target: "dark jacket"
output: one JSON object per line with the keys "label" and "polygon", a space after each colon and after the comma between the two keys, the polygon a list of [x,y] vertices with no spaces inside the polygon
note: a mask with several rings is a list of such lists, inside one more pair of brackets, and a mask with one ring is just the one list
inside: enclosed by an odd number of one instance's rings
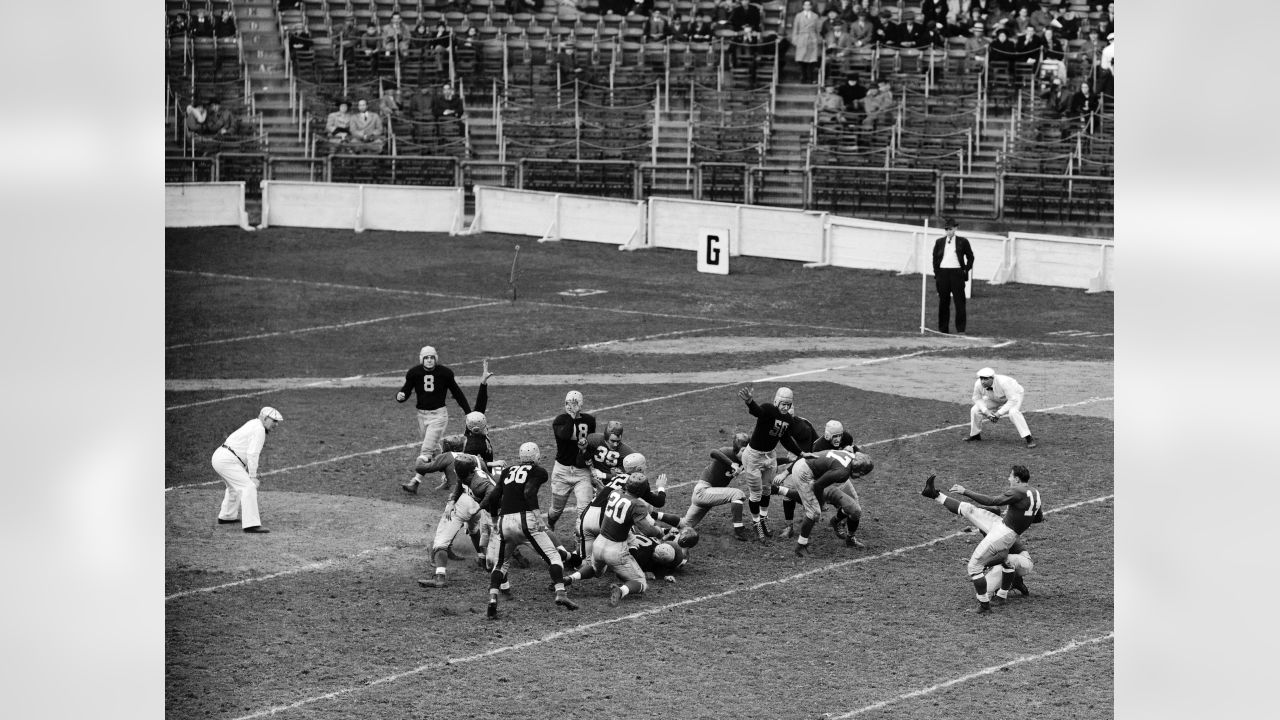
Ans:
{"label": "dark jacket", "polygon": [[[969,241],[962,236],[955,235],[955,249],[963,273],[966,280],[973,266],[974,256]],[[946,236],[936,238],[932,253],[934,274],[937,275],[940,268],[945,245]]]}

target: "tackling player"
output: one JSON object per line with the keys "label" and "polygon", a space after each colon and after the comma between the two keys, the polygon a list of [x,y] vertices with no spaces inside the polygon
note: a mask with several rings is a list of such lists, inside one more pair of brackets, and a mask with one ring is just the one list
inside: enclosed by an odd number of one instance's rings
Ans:
{"label": "tackling player", "polygon": [[[615,475],[598,492],[579,517],[577,532],[579,543],[579,550],[584,560],[591,557],[594,543],[599,534],[603,519],[603,513],[612,491],[624,489],[628,476],[634,473],[646,473],[648,463],[642,454],[632,453],[624,457],[622,462],[623,474]],[[641,498],[654,507],[664,507],[666,500],[666,490],[667,476],[661,473],[657,478],[657,490],[651,490],[646,482]]]}
{"label": "tackling player", "polygon": [[[442,588],[446,586],[446,567],[451,544],[458,531],[465,526],[472,527],[480,514],[480,506],[486,496],[496,485],[475,456],[462,453],[443,452],[439,457],[452,457],[447,471],[456,478],[454,489],[437,526],[432,548],[432,557],[436,564],[434,577],[429,580],[417,580],[420,587]],[[478,555],[482,555],[478,530],[468,533]]]}
{"label": "tackling player", "polygon": [[563,583],[563,561],[554,543],[548,534],[538,503],[538,491],[548,480],[547,471],[536,463],[540,458],[540,450],[535,442],[526,442],[520,446],[517,463],[505,468],[496,488],[486,497],[485,508],[495,520],[495,530],[499,535],[499,542],[489,544],[491,573],[487,617],[496,618],[498,614],[497,600],[500,586],[507,582],[507,575],[502,566],[510,548],[527,541],[548,565],[555,592],[555,603],[571,610],[578,610],[578,605],[570,599]]}
{"label": "tackling player", "polygon": [[648,492],[648,482],[643,473],[638,471],[626,476],[624,489],[611,488],[603,513],[600,534],[595,540],[589,562],[572,576],[584,579],[599,575],[609,567],[622,583],[611,588],[609,604],[616,607],[629,593],[642,594],[647,588],[646,577],[637,560],[629,551],[628,539],[632,531],[660,540],[663,534],[649,516],[650,508],[641,497]]}
{"label": "tackling player", "polygon": [[730,486],[731,481],[742,472],[740,453],[750,440],[746,433],[738,432],[733,435],[733,445],[710,451],[712,462],[704,468],[693,490],[690,505],[679,524],[683,526],[694,527],[702,520],[711,508],[729,503],[734,536],[738,541],[748,541],[752,536],[746,531],[743,521],[743,507],[746,497],[742,490]]}
{"label": "tackling player", "polygon": [[[438,362],[438,354],[433,346],[423,346],[419,353],[420,363],[406,371],[404,386],[396,393],[396,402],[404,403],[410,394],[416,394],[417,420],[422,440],[419,457],[424,457],[429,460],[441,451],[441,440],[445,432],[448,416],[445,404],[447,394],[451,394],[463,413],[471,413],[471,407],[457,383],[453,371]],[[421,473],[416,475],[401,487],[414,494],[422,479]]]}
{"label": "tackling player", "polygon": [[767,524],[769,496],[766,492],[773,483],[776,470],[775,449],[780,442],[787,451],[798,457],[803,453],[795,437],[798,432],[793,416],[794,396],[789,388],[781,387],[776,391],[773,402],[757,405],[753,398],[753,387],[747,386],[739,389],[738,395],[746,403],[749,413],[756,418],[755,425],[747,445],[741,452],[742,468],[741,474],[744,478],[748,493],[748,503],[758,540],[764,541],[773,535]]}
{"label": "tackling player", "polygon": [[[1001,587],[1003,600],[1017,577],[1016,568],[1007,558],[1021,534],[1034,523],[1043,522],[1043,506],[1039,491],[1029,484],[1030,472],[1024,465],[1013,465],[1008,480],[1009,488],[998,496],[990,497],[968,490],[961,484],[953,485],[949,492],[969,499],[980,504],[993,507],[1008,506],[999,523],[986,521],[985,536],[974,550],[967,566],[968,575],[973,584],[979,603],[978,613],[990,613],[990,596],[986,568],[1005,558],[1002,567],[1004,575]],[[921,494],[938,502],[951,511],[964,516],[977,526],[985,518],[973,508],[973,503],[959,501],[937,490],[932,483],[936,476],[930,475]]]}
{"label": "tackling player", "polygon": [[564,405],[565,411],[553,419],[552,426],[556,447],[556,455],[551,476],[552,506],[547,516],[548,527],[553,528],[565,509],[570,492],[574,495],[577,509],[580,513],[591,501],[595,487],[592,482],[592,476],[585,462],[580,461],[579,452],[587,444],[587,437],[596,430],[596,421],[593,415],[581,412],[584,400],[581,392],[574,390],[566,394]]}
{"label": "tackling player", "polygon": [[[849,508],[849,534],[846,540],[846,547],[865,547],[854,536],[861,517],[861,509],[851,483],[852,478],[864,476],[874,468],[873,464],[867,455],[843,450],[827,450],[819,453],[811,453],[796,461],[786,485],[776,486],[775,491],[790,499],[801,501],[805,510],[805,517],[801,525],[794,554],[803,557],[809,555],[808,544],[812,529],[823,510],[818,498],[831,498]],[[847,483],[852,494],[852,498],[837,487]]]}
{"label": "tackling player", "polygon": [[607,423],[605,432],[588,434],[586,445],[579,450],[578,461],[587,466],[595,479],[601,483],[608,482],[612,476],[623,472],[621,460],[635,451],[622,441],[623,427],[621,421],[613,420]]}

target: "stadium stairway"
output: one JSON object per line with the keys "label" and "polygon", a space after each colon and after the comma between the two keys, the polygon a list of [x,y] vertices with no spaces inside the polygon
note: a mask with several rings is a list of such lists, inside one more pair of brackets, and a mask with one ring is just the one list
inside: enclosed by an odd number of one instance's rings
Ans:
{"label": "stadium stairway", "polygon": [[272,155],[301,156],[305,152],[291,108],[289,82],[274,0],[241,0],[235,4],[236,20],[244,48],[244,58],[255,109],[262,115],[268,150]]}
{"label": "stadium stairway", "polygon": [[784,82],[778,84],[775,108],[769,145],[763,163],[767,167],[792,169],[798,171],[773,177],[756,193],[755,202],[766,205],[797,208],[803,207],[804,197],[803,176],[806,148],[811,139],[817,90],[817,85]]}
{"label": "stadium stairway", "polygon": [[989,115],[976,145],[971,161],[970,174],[959,187],[959,196],[953,209],[947,210],[958,218],[977,219],[991,219],[995,217],[997,192],[995,176],[998,170],[998,155],[1011,123],[1010,117]]}

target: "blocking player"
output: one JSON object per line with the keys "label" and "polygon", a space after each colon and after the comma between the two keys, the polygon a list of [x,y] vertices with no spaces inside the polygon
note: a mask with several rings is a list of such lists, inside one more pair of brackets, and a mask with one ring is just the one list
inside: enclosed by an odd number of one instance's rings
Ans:
{"label": "blocking player", "polygon": [[[849,509],[848,518],[849,533],[845,540],[847,547],[866,547],[854,536],[862,513],[851,481],[870,472],[875,467],[867,455],[843,450],[827,450],[817,453],[809,453],[794,463],[792,471],[785,484],[776,487],[775,491],[789,499],[801,501],[806,513],[797,538],[795,554],[801,557],[809,556],[809,538],[813,527],[822,513],[822,507],[817,498],[831,498]],[[842,491],[839,486],[848,484],[848,493]]]}
{"label": "blocking player", "polygon": [[[647,460],[640,453],[630,453],[622,461],[623,474],[616,475],[609,479],[579,516],[577,531],[579,542],[579,551],[584,560],[592,557],[593,546],[602,525],[604,509],[613,490],[624,490],[628,477],[634,473],[644,477],[647,470]],[[661,474],[656,478],[657,488],[651,489],[646,481],[641,497],[652,507],[664,507],[666,500],[667,475]]]}
{"label": "blocking player", "polygon": [[745,528],[743,521],[743,505],[746,501],[746,493],[730,484],[742,471],[740,452],[748,444],[750,436],[742,432],[736,432],[733,437],[732,445],[710,451],[712,462],[704,468],[693,490],[690,505],[679,524],[683,526],[694,527],[702,520],[711,508],[729,503],[734,537],[740,541],[748,541],[752,537]]}
{"label": "blocking player", "polygon": [[594,542],[589,562],[572,575],[585,579],[602,574],[608,567],[623,583],[612,587],[609,604],[616,607],[629,593],[642,594],[647,588],[646,577],[637,560],[629,551],[628,538],[633,531],[660,540],[663,534],[649,516],[650,508],[641,497],[648,491],[648,482],[642,471],[627,475],[624,487],[611,489],[603,512],[600,533]]}
{"label": "blocking player", "polygon": [[796,437],[798,430],[793,417],[794,397],[790,388],[781,387],[776,391],[773,402],[757,405],[753,398],[753,387],[747,386],[739,389],[738,395],[747,404],[748,412],[757,419],[748,443],[741,451],[742,471],[748,494],[748,505],[758,540],[766,542],[774,534],[768,529],[767,520],[769,500],[768,490],[773,483],[776,470],[775,449],[780,442],[787,451],[798,457],[803,454]]}
{"label": "blocking player", "polygon": [[498,617],[498,594],[501,586],[508,582],[507,573],[503,568],[510,548],[527,541],[539,556],[547,563],[555,592],[555,603],[570,610],[578,610],[578,605],[570,599],[563,583],[563,563],[561,556],[549,535],[538,504],[538,490],[548,481],[548,473],[538,464],[540,450],[536,443],[526,442],[520,446],[517,463],[506,467],[495,489],[488,494],[484,507],[494,519],[495,532],[499,534],[499,542],[489,544],[490,584],[487,618]]}
{"label": "blocking player", "polygon": [[579,452],[579,461],[585,464],[598,482],[604,483],[609,481],[612,476],[623,472],[622,459],[636,451],[622,441],[623,425],[619,420],[608,421],[604,433],[592,433],[588,435],[586,444]]}
{"label": "blocking player", "polygon": [[552,426],[556,447],[556,454],[551,475],[552,505],[547,517],[548,526],[553,529],[564,510],[571,492],[574,496],[577,508],[580,513],[591,501],[596,488],[586,463],[579,460],[579,452],[586,445],[588,436],[596,431],[596,418],[592,415],[581,411],[584,400],[581,392],[574,390],[566,394],[564,405],[565,411],[553,419]]}
{"label": "blocking player", "polygon": [[[447,394],[452,394],[454,400],[464,413],[471,413],[471,406],[456,381],[454,373],[449,367],[439,364],[437,350],[431,346],[423,346],[419,353],[419,363],[406,372],[404,385],[396,394],[396,401],[403,404],[411,394],[416,394],[417,421],[422,440],[419,457],[425,457],[429,460],[441,451],[441,440],[445,433],[448,417],[445,405]],[[422,474],[416,474],[410,481],[402,485],[407,491],[415,492],[422,479]]]}
{"label": "blocking player", "polygon": [[[1039,491],[1029,485],[1030,471],[1023,465],[1013,465],[1008,479],[1009,487],[1002,494],[992,497],[970,491],[960,484],[953,485],[949,492],[956,496],[962,496],[974,502],[962,502],[937,490],[932,483],[936,476],[929,476],[921,495],[935,500],[949,509],[977,523],[971,516],[981,519],[981,515],[973,510],[973,503],[994,507],[1007,506],[1003,517],[998,523],[990,522],[983,539],[973,551],[966,570],[975,589],[979,605],[978,614],[990,613],[990,597],[986,568],[1005,558],[1003,569],[1005,576],[1001,588],[1006,594],[1016,578],[1016,568],[1007,561],[1007,556],[1021,535],[1031,524],[1043,521],[1043,506]],[[957,503],[953,509],[948,503]]]}
{"label": "blocking player", "polygon": [[[819,497],[838,508],[830,521],[833,530],[838,537],[845,540],[847,546],[858,546],[856,539],[854,543],[847,542],[850,536],[847,527],[850,523],[854,505],[860,513],[860,502],[852,482],[836,484],[834,492],[830,487]],[[817,453],[825,450],[840,449],[856,453],[860,450],[854,443],[852,437],[838,420],[831,420],[826,423],[823,436],[814,441],[812,452]],[[783,537],[791,537],[794,533],[791,524],[794,514],[794,501],[785,497],[783,502],[784,516],[788,524],[783,533]],[[855,530],[859,521],[854,520],[851,525]]]}
{"label": "blocking player", "polygon": [[[454,489],[437,526],[432,548],[432,557],[436,565],[434,577],[428,580],[420,579],[418,583],[420,587],[442,588],[446,586],[446,570],[449,550],[454,537],[461,528],[473,526],[480,513],[480,506],[489,492],[495,487],[495,483],[482,466],[479,459],[470,454],[445,452],[441,456],[454,456],[448,470],[456,477]],[[469,533],[478,555],[482,555],[478,529],[475,533]]]}
{"label": "blocking player", "polygon": [[683,568],[689,562],[689,554],[678,542],[671,540],[658,541],[647,535],[632,534],[629,543],[629,552],[636,560],[642,571],[646,572],[646,580],[656,579],[657,576],[662,576],[670,582],[674,582],[673,573]]}

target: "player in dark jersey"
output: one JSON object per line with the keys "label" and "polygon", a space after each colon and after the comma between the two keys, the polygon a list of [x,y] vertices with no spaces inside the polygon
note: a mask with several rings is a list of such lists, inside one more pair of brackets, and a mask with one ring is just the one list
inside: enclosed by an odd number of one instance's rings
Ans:
{"label": "player in dark jersey", "polygon": [[[802,503],[806,512],[801,525],[795,549],[796,556],[808,556],[809,535],[822,512],[822,506],[818,499],[836,486],[850,481],[871,471],[873,464],[865,454],[838,450],[828,450],[818,453],[810,453],[796,461],[786,485],[776,487],[777,492]],[[854,536],[862,513],[854,495],[853,519],[850,523],[851,533],[845,544],[854,547],[864,547]]]}
{"label": "player in dark jersey", "polygon": [[598,482],[605,483],[614,475],[622,473],[622,459],[636,451],[621,440],[623,429],[621,421],[614,420],[607,423],[604,433],[592,433],[588,435],[586,445],[579,451],[578,462],[585,464]]}
{"label": "player in dark jersey", "polygon": [[564,405],[565,411],[553,419],[552,427],[556,445],[556,455],[551,475],[552,504],[546,520],[553,530],[564,509],[571,492],[574,496],[579,514],[587,507],[597,489],[586,463],[579,460],[579,453],[586,444],[588,436],[596,431],[596,421],[593,415],[581,411],[584,402],[582,394],[576,389],[566,394]]}
{"label": "player in dark jersey", "polygon": [[773,483],[776,470],[775,448],[780,442],[786,450],[799,457],[803,451],[796,441],[797,426],[793,416],[794,396],[789,388],[781,387],[776,391],[773,402],[757,405],[753,398],[753,388],[749,386],[739,389],[738,395],[746,404],[749,412],[756,420],[748,445],[741,450],[742,474],[747,489],[748,503],[757,537],[763,543],[774,534],[768,528],[767,519],[769,500],[768,490]]}
{"label": "player in dark jersey", "polygon": [[528,442],[521,445],[517,463],[505,468],[495,490],[491,491],[485,501],[485,508],[495,520],[496,543],[491,540],[489,547],[491,571],[487,617],[496,619],[498,594],[508,577],[506,559],[510,549],[523,542],[528,542],[539,556],[547,563],[555,592],[555,603],[570,610],[578,610],[578,605],[570,599],[563,583],[563,562],[554,542],[548,534],[538,503],[538,490],[548,481],[548,473],[537,462],[540,458],[540,451],[536,443]]}
{"label": "player in dark jersey", "polygon": [[623,598],[632,593],[641,594],[647,589],[646,577],[637,560],[629,551],[629,536],[633,531],[660,540],[663,534],[649,516],[650,507],[641,497],[648,491],[648,482],[642,471],[626,475],[624,488],[611,488],[603,512],[600,533],[593,545],[591,557],[581,569],[572,574],[573,580],[590,578],[601,574],[609,567],[623,583],[611,588],[610,605],[616,607]]}
{"label": "player in dark jersey", "polygon": [[466,527],[478,556],[482,555],[478,531],[473,531],[478,517],[481,513],[480,506],[489,492],[495,487],[495,483],[489,475],[479,459],[472,455],[445,451],[437,457],[452,457],[446,472],[454,477],[455,485],[437,526],[431,553],[436,566],[434,577],[428,580],[420,579],[418,583],[420,587],[442,588],[446,586],[446,569],[453,539],[459,530]]}
{"label": "player in dark jersey", "polygon": [[[1015,589],[1025,596],[1032,594],[1022,578],[1031,573],[1034,567],[1029,553],[1019,536],[1004,556],[995,556],[985,572],[985,587],[994,604],[1002,604],[1007,598],[1009,589]],[[932,481],[934,476],[930,476],[921,495],[937,500],[946,510],[964,518],[985,537],[992,526],[1001,523],[1000,515],[987,508],[952,498],[934,488]]]}
{"label": "player in dark jersey", "polygon": [[[921,494],[938,502],[948,509],[972,520],[974,503],[996,508],[1006,506],[1005,514],[998,523],[991,523],[985,531],[985,537],[974,550],[967,567],[967,571],[976,593],[979,604],[978,613],[990,613],[990,596],[986,578],[986,568],[1007,556],[1019,536],[1034,523],[1043,522],[1043,505],[1039,490],[1029,485],[1030,471],[1023,465],[1013,465],[1008,480],[1009,488],[999,495],[993,497],[970,491],[960,484],[953,485],[949,492],[956,497],[962,496],[974,502],[962,502],[937,490],[933,485],[934,475],[929,477]],[[1013,585],[1017,570],[1011,565],[1004,565],[1004,582],[1009,583],[1001,587],[1005,594]]]}
{"label": "player in dark jersey", "polygon": [[[629,543],[629,552],[636,560],[642,571],[646,572],[646,580],[654,579],[658,576],[662,576],[673,582],[672,574],[686,565],[689,559],[688,552],[676,542],[672,540],[659,541],[649,536],[632,534]],[[649,575],[656,576],[650,579]]]}
{"label": "player in dark jersey", "polygon": [[[830,524],[837,537],[846,541],[847,547],[860,547],[861,543],[845,528],[856,530],[861,516],[860,500],[851,482],[844,482],[828,488],[818,497],[825,502],[835,506],[837,510],[830,520]],[[852,437],[838,420],[831,420],[826,423],[823,435],[814,441],[810,452],[815,453],[833,449],[847,449],[851,452],[859,452]],[[784,497],[783,502],[784,517],[787,523],[779,535],[783,537],[794,537],[795,533],[793,524],[795,500],[789,497]],[[779,472],[777,483],[782,484],[791,470],[788,466],[786,473]]]}
{"label": "player in dark jersey", "polygon": [[711,508],[730,503],[732,525],[735,538],[740,541],[747,541],[752,538],[743,524],[743,505],[746,501],[746,496],[741,489],[729,486],[733,479],[739,475],[742,469],[740,453],[750,440],[746,433],[734,433],[732,445],[711,451],[712,462],[704,468],[693,490],[690,505],[680,522],[682,526],[696,527]]}
{"label": "player in dark jersey", "polygon": [[[396,401],[403,404],[411,394],[416,394],[417,421],[422,440],[419,456],[429,460],[441,451],[441,440],[445,433],[448,417],[445,403],[447,395],[451,394],[463,413],[471,413],[471,407],[455,378],[454,371],[438,362],[438,354],[433,346],[423,346],[419,354],[419,363],[406,372],[404,386],[396,393]],[[422,479],[421,474],[417,474],[401,487],[414,494]]]}
{"label": "player in dark jersey", "polygon": [[[584,559],[590,559],[594,542],[599,534],[603,518],[603,512],[612,491],[616,489],[623,489],[629,474],[647,473],[647,462],[643,455],[636,453],[629,453],[622,461],[623,474],[612,476],[598,492],[579,517],[577,532],[579,543],[579,551]],[[667,476],[660,473],[656,478],[657,488],[652,490],[646,482],[641,497],[653,507],[665,507]]]}

